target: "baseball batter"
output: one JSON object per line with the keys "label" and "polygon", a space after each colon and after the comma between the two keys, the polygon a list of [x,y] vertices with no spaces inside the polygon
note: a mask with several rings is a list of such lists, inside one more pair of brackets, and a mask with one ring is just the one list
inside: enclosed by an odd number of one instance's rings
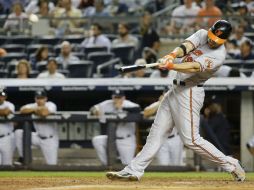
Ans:
{"label": "baseball batter", "polygon": [[158,60],[161,68],[165,69],[174,70],[178,72],[170,90],[166,93],[161,103],[156,116],[145,145],[140,153],[120,172],[109,172],[105,175],[110,179],[118,179],[135,181],[141,179],[145,169],[149,164],[167,137],[168,132],[172,130],[175,125],[183,142],[186,146],[202,156],[215,163],[226,171],[231,173],[236,181],[245,181],[245,173],[238,160],[224,154],[213,145],[201,137],[199,133],[199,129],[200,111],[203,105],[204,98],[205,94],[202,85],[219,69],[226,57],[226,52],[224,44],[226,40],[229,36],[232,30],[231,24],[224,20],[219,20],[208,30],[201,29],[186,39],[180,46],[176,48],[169,54]]}
{"label": "baseball batter", "polygon": [[[55,123],[37,122],[33,122],[36,132],[32,132],[32,145],[38,146],[40,147],[48,165],[55,165],[57,164],[57,160],[59,141],[57,128]],[[22,106],[20,110],[20,113],[25,114],[33,114],[36,116],[41,117],[45,117],[51,114],[52,114],[56,113],[57,109],[56,105],[53,102],[47,101],[47,96],[45,91],[37,91],[35,94],[35,103],[32,103]],[[20,156],[23,157],[23,130],[16,130],[15,133],[16,145]]]}
{"label": "baseball batter", "polygon": [[[13,156],[14,144],[14,137],[13,133],[14,127],[12,122],[1,122],[0,125],[0,165],[12,165]],[[14,105],[11,102],[7,101],[6,100],[7,96],[6,92],[2,91],[0,91],[0,116],[2,117],[6,117],[9,115],[14,113],[15,109]]]}
{"label": "baseball batter", "polygon": [[[136,146],[135,126],[135,122],[118,122],[116,130],[116,147],[120,157],[122,163],[126,165],[130,163],[133,158],[135,154]],[[95,115],[97,115],[102,118],[105,114],[109,113],[114,114],[127,114],[123,109],[131,108],[135,108],[135,107],[139,108],[139,105],[128,100],[126,100],[123,91],[116,90],[112,95],[112,99],[104,101],[94,106],[90,111]],[[93,136],[92,143],[96,150],[98,156],[103,165],[107,165],[107,140],[108,136],[106,135]]]}

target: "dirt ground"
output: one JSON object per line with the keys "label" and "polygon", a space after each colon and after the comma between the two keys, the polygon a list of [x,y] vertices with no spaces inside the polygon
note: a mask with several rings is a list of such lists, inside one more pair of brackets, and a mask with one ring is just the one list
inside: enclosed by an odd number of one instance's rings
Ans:
{"label": "dirt ground", "polygon": [[186,190],[184,189],[193,190],[199,190],[203,189],[208,190],[213,190],[217,189],[224,190],[241,190],[254,189],[254,181],[248,180],[244,182],[235,182],[229,179],[220,179],[204,180],[200,181],[196,179],[195,180],[189,179],[169,179],[157,177],[156,178],[148,177],[144,178],[139,182],[131,182],[115,181],[111,181],[105,178],[99,177],[83,177],[79,178],[69,177],[20,177],[15,178],[0,178],[0,190],[122,190],[156,190],[160,189],[165,190]]}

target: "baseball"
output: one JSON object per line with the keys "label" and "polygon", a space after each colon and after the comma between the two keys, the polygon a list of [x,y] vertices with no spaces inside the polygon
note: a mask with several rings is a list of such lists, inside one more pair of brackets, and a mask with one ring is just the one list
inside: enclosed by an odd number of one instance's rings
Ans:
{"label": "baseball", "polygon": [[30,14],[29,18],[29,22],[30,21],[34,23],[38,22],[39,19],[37,15],[33,14]]}

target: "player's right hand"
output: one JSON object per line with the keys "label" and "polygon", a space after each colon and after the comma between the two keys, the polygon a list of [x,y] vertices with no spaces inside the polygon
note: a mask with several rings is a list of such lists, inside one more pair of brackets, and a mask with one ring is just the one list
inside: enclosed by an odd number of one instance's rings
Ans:
{"label": "player's right hand", "polygon": [[157,62],[161,64],[159,65],[162,66],[162,67],[168,64],[169,63],[173,63],[173,62],[176,57],[174,53],[171,53],[159,59]]}

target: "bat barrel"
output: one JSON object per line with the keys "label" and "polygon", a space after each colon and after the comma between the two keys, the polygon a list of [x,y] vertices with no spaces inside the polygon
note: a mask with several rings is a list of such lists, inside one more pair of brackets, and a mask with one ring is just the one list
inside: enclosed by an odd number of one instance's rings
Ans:
{"label": "bat barrel", "polygon": [[144,65],[130,65],[132,66],[127,66],[121,67],[120,66],[119,71],[123,73],[131,72],[146,68],[146,66]]}

